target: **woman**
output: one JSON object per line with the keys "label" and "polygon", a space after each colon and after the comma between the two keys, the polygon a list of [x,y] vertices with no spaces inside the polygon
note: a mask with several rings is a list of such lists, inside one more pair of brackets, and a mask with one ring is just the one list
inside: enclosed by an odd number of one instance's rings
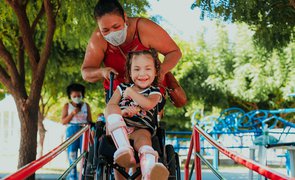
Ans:
{"label": "woman", "polygon": [[[91,112],[89,104],[85,102],[83,102],[83,100],[85,93],[85,88],[83,85],[74,83],[70,84],[67,88],[67,94],[70,101],[70,102],[65,104],[62,111],[62,123],[63,125],[67,125],[66,133],[66,137],[67,139],[73,135],[81,129],[84,125],[92,122]],[[82,137],[79,138],[79,139],[74,142],[67,148],[68,158],[70,165],[77,159],[78,154],[77,154],[79,149],[82,150]],[[74,180],[78,179],[76,167],[71,170],[71,171],[67,179]]]}
{"label": "woman", "polygon": [[[117,0],[100,0],[95,7],[94,13],[98,26],[98,28],[93,32],[86,50],[84,61],[81,68],[83,79],[89,82],[96,82],[100,80],[104,80],[104,86],[105,90],[109,90],[109,84],[110,72],[115,73],[114,90],[118,84],[125,82],[125,66],[126,56],[129,51],[148,50],[146,49],[153,48],[164,56],[163,62],[161,65],[160,79],[163,80],[166,73],[175,67],[181,57],[181,51],[177,45],[164,29],[152,21],[145,18],[128,17],[120,4]],[[161,88],[161,92],[164,96],[165,90]]]}

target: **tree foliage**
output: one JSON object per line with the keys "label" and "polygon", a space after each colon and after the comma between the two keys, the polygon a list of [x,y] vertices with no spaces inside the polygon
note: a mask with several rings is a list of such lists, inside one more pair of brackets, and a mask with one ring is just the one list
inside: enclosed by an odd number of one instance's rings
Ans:
{"label": "tree foliage", "polygon": [[221,0],[217,1],[209,0],[197,0],[192,6],[191,8],[198,7],[202,10],[202,14],[201,19],[208,17],[212,19],[217,17],[225,21],[236,22],[243,22],[249,25],[251,29],[255,31],[254,38],[255,42],[269,50],[275,48],[279,48],[287,46],[289,42],[294,41],[295,23],[295,0],[264,0],[260,1],[252,0],[244,1],[240,0],[236,1]]}
{"label": "tree foliage", "polygon": [[[251,41],[252,33],[245,24],[237,24],[238,35],[230,40],[227,30],[222,23],[215,23],[217,35],[215,41],[209,45],[204,39],[205,33],[198,35],[199,40],[195,43],[191,43],[178,41],[183,54],[182,58],[175,69],[173,71],[176,76],[187,93],[189,104],[184,108],[175,110],[175,108],[168,103],[165,120],[167,124],[168,129],[191,129],[190,115],[195,111],[200,109],[206,115],[219,115],[220,111],[233,106],[242,108],[246,111],[257,109],[276,109],[294,107],[295,101],[288,94],[295,92],[295,84],[293,80],[295,72],[295,43],[290,43],[284,48],[270,52],[262,48],[255,46],[253,41]],[[291,117],[289,120],[293,121]]]}

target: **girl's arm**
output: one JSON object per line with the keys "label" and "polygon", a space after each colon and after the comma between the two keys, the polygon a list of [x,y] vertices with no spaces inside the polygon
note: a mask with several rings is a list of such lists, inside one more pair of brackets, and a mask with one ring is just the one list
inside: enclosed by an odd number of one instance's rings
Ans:
{"label": "girl's arm", "polygon": [[105,110],[105,115],[107,119],[108,115],[113,114],[121,114],[121,110],[118,104],[121,98],[120,92],[118,88],[117,88],[113,94],[107,105],[106,109]]}
{"label": "girl's arm", "polygon": [[73,111],[69,114],[68,113],[68,103],[64,105],[62,112],[62,117],[61,121],[63,125],[65,125],[69,123],[77,112],[75,110]]}
{"label": "girl's arm", "polygon": [[125,90],[123,97],[130,97],[134,101],[144,110],[149,110],[155,107],[159,102],[161,97],[160,93],[158,94],[152,94],[147,97],[135,91],[133,88],[129,87]]}

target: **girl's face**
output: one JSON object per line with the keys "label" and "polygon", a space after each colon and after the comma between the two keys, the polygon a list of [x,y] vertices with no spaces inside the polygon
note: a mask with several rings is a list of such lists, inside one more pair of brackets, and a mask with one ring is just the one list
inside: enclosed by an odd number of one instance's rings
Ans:
{"label": "girl's face", "polygon": [[[101,34],[104,36],[108,35],[109,33],[118,31],[123,29],[125,25],[125,20],[120,16],[117,14],[113,13],[109,14],[111,13],[104,15],[98,19],[97,18],[97,23],[99,27]],[[126,17],[125,18],[126,20]]]}
{"label": "girl's face", "polygon": [[76,104],[77,104],[81,103],[83,98],[82,97],[82,93],[78,91],[72,91],[70,95],[71,96],[71,100]]}
{"label": "girl's face", "polygon": [[135,85],[141,89],[144,89],[148,87],[152,84],[154,80],[156,75],[156,71],[154,63],[154,61],[151,55],[134,55],[132,59],[131,70],[130,75],[131,73],[131,78]]}

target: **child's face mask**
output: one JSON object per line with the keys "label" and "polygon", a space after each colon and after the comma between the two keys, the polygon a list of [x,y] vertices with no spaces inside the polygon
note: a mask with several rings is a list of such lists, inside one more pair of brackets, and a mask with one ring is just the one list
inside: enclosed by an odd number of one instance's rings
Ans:
{"label": "child's face mask", "polygon": [[82,97],[74,97],[76,98],[71,97],[71,99],[74,103],[78,104],[82,102]]}
{"label": "child's face mask", "polygon": [[111,32],[108,34],[103,36],[105,40],[109,42],[111,44],[115,46],[118,46],[124,43],[126,39],[127,35],[127,26],[125,22],[123,29],[117,31]]}

